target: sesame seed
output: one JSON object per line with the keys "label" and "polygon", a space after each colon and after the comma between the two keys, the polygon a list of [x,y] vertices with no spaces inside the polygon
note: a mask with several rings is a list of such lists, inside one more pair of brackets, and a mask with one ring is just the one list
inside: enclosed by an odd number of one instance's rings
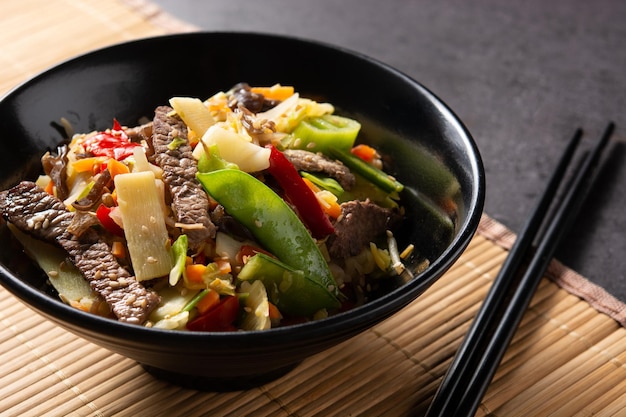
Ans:
{"label": "sesame seed", "polygon": [[50,270],[49,272],[48,270],[48,275],[51,277],[55,278],[59,276],[59,272],[55,270]]}

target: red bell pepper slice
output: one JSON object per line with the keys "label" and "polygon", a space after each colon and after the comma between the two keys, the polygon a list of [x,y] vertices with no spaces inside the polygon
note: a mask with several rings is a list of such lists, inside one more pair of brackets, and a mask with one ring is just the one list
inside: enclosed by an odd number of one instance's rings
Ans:
{"label": "red bell pepper slice", "polygon": [[85,150],[96,156],[104,156],[115,159],[120,161],[132,155],[135,147],[142,146],[138,143],[132,142],[117,120],[114,120],[112,129],[99,132],[92,136],[86,139],[83,143]]}
{"label": "red bell pepper slice", "polygon": [[300,218],[310,231],[313,237],[317,239],[321,239],[333,233],[334,228],[318,202],[317,198],[313,192],[305,183],[293,164],[277,149],[273,146],[270,146],[271,150],[269,161],[270,165],[268,169],[269,173],[276,179],[283,190],[287,198],[295,207]]}
{"label": "red bell pepper slice", "polygon": [[218,305],[210,309],[204,314],[199,316],[188,322],[186,326],[188,330],[195,331],[213,332],[234,331],[236,330],[234,323],[239,313],[239,301],[237,296],[227,296],[222,299]]}
{"label": "red bell pepper slice", "polygon": [[267,251],[255,246],[245,244],[240,247],[240,249],[236,255],[236,261],[242,263],[246,263],[243,261],[250,257],[254,256],[259,253],[262,253],[266,255],[271,257],[276,258],[274,255]]}
{"label": "red bell pepper slice", "polygon": [[124,232],[122,228],[110,217],[111,208],[101,204],[96,211],[96,215],[98,219],[104,228],[115,235],[122,237],[124,237]]}

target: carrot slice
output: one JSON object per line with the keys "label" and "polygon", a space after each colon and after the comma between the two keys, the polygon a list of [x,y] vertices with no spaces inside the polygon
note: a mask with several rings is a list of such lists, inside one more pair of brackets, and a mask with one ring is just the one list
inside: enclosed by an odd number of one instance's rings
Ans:
{"label": "carrot slice", "polygon": [[53,195],[54,195],[54,186],[55,186],[53,181],[51,179],[46,185],[45,190],[48,194]]}
{"label": "carrot slice", "polygon": [[373,161],[377,156],[377,151],[373,148],[367,145],[363,144],[359,144],[351,149],[351,153],[357,156],[367,162]]}
{"label": "carrot slice", "polygon": [[324,212],[329,216],[333,218],[338,218],[341,214],[341,208],[337,202],[337,198],[332,193],[325,190],[322,190],[318,187],[311,181],[307,178],[302,178],[304,182],[315,194],[319,204]]}
{"label": "carrot slice", "polygon": [[197,310],[201,314],[205,313],[215,306],[219,304],[220,300],[219,292],[213,290],[209,290],[205,296],[201,299],[200,299],[196,305]]}
{"label": "carrot slice", "polygon": [[80,159],[72,162],[72,167],[75,171],[80,172],[95,172],[100,165],[107,160],[107,158],[99,157],[88,157]]}
{"label": "carrot slice", "polygon": [[129,167],[125,164],[112,158],[107,162],[107,169],[109,172],[112,178],[119,174],[129,173],[130,171]]}
{"label": "carrot slice", "polygon": [[278,320],[282,319],[282,315],[277,307],[277,306],[270,302],[268,302],[269,308],[269,315],[270,319],[274,319]]}
{"label": "carrot slice", "polygon": [[206,266],[202,264],[190,264],[185,267],[185,271],[186,277],[189,282],[198,283],[203,283],[203,278],[202,280],[203,275],[206,270]]}
{"label": "carrot slice", "polygon": [[251,92],[263,95],[266,99],[271,100],[277,100],[282,101],[290,97],[294,94],[294,86],[283,86],[279,84],[276,84],[270,87],[251,87]]}

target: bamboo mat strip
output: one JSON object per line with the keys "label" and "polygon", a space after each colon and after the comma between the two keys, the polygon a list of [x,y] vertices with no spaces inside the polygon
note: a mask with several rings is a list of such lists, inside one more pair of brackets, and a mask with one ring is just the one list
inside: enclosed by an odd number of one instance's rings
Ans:
{"label": "bamboo mat strip", "polygon": [[145,37],[161,35],[170,32],[192,31],[193,27],[164,13],[158,8],[143,0],[115,0],[111,1],[89,0],[57,0],[53,1],[31,0],[21,0],[17,2],[7,1],[0,2],[0,33],[5,41],[0,49],[0,95],[21,82],[62,60],[84,53],[90,50],[129,40]]}
{"label": "bamboo mat strip", "polygon": [[[138,415],[303,416],[355,415],[396,416],[423,414],[453,356],[505,258],[515,236],[499,223],[484,215],[476,236],[456,264],[420,298],[391,318],[345,343],[308,359],[282,378],[252,390],[226,393],[199,392],[167,384],[150,376],[136,363],[83,340],[41,318],[0,287],[0,416],[134,416]],[[626,307],[612,296],[554,260],[537,291],[478,411],[478,416],[617,415],[626,408],[626,346],[625,339]],[[23,80],[57,62],[95,48],[132,39],[195,29],[173,18],[145,0],[61,0],[54,2],[23,0],[19,2],[0,2],[0,27],[5,39],[12,39],[0,51],[0,92],[5,92]]]}

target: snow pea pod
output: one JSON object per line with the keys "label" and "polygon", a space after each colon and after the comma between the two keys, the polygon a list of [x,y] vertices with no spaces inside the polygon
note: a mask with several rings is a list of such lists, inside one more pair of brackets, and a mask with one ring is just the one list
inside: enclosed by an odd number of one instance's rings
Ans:
{"label": "snow pea pod", "polygon": [[328,266],[315,241],[293,210],[270,188],[250,174],[237,170],[226,169],[203,173],[198,173],[197,178],[209,194],[224,207],[227,212],[239,222],[250,230],[260,244],[280,260],[291,267],[304,272],[304,277],[322,287],[329,293],[330,297],[319,297],[320,308],[336,308],[340,305],[337,299],[338,289]]}
{"label": "snow pea pod", "polygon": [[238,277],[241,281],[260,280],[266,288],[270,301],[277,306],[281,313],[298,316],[311,316],[322,308],[337,308],[336,300],[332,294],[315,282],[306,278],[302,270],[296,270],[282,262],[262,253],[260,253],[251,257],[241,270]]}

